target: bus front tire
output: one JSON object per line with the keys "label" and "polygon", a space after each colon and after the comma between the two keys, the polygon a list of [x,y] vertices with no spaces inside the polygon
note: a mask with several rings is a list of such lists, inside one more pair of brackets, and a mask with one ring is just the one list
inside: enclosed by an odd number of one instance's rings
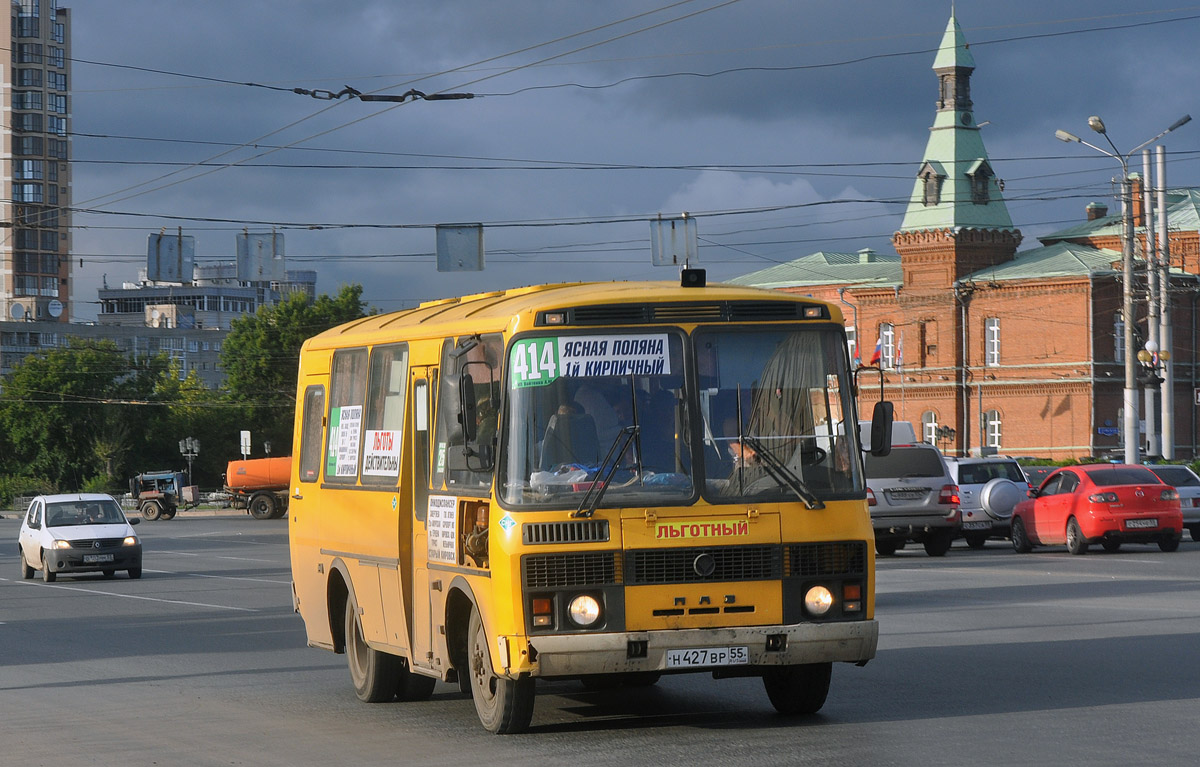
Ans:
{"label": "bus front tire", "polygon": [[495,734],[505,734],[521,732],[527,729],[531,721],[535,694],[534,680],[530,677],[514,680],[496,676],[493,671],[488,640],[477,608],[473,608],[470,617],[467,639],[467,661],[469,668],[465,670],[470,676],[472,696],[478,716],[485,729]]}
{"label": "bus front tire", "polygon": [[779,713],[786,715],[798,715],[813,714],[820,710],[824,704],[830,687],[832,662],[811,664],[784,666],[765,672],[763,676],[764,687],[772,704]]}
{"label": "bus front tire", "polygon": [[363,636],[357,608],[352,598],[347,598],[345,606],[345,650],[352,682],[357,696],[362,701],[372,703],[391,701],[396,695],[397,685],[402,668],[398,657],[369,648]]}

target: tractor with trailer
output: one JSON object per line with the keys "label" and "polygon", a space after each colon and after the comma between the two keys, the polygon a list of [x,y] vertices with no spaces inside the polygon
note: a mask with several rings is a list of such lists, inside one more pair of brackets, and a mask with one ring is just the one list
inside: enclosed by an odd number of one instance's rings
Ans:
{"label": "tractor with trailer", "polygon": [[183,472],[165,471],[140,473],[130,480],[130,493],[143,518],[149,521],[172,519],[180,508],[186,509],[196,507],[199,502],[198,486],[185,484],[187,475]]}
{"label": "tractor with trailer", "polygon": [[264,520],[278,518],[286,515],[288,508],[288,491],[291,468],[291,456],[230,461],[226,471],[224,492],[228,495],[233,508],[245,509],[256,519]]}

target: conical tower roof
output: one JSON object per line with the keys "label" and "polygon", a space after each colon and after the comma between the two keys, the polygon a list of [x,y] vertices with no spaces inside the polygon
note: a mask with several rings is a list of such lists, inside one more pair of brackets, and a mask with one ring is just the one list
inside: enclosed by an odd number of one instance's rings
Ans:
{"label": "conical tower roof", "polygon": [[975,63],[956,18],[951,15],[933,65],[939,84],[938,108],[900,232],[949,229],[1012,230],[1013,225],[1002,195],[1002,185],[991,166],[972,108],[969,82]]}

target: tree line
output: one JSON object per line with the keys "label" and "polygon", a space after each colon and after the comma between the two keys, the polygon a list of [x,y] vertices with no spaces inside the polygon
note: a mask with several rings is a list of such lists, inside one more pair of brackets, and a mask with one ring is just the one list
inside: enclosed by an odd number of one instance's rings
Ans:
{"label": "tree line", "polygon": [[199,439],[201,448],[192,465],[193,483],[209,489],[221,486],[227,461],[241,458],[240,431],[252,432],[252,458],[265,456],[264,442],[271,444],[271,455],[282,456],[291,452],[299,351],[306,338],[367,314],[360,285],[347,285],[335,296],[321,295],[314,300],[296,293],[278,304],[235,319],[219,353],[226,381],[223,390],[207,389],[193,370],[186,374],[165,354],[134,357],[119,350],[113,341],[71,338],[68,346],[28,356],[0,380],[0,504],[7,504],[13,495],[81,491],[124,492],[132,475],[146,471],[187,469],[178,441],[188,437]]}

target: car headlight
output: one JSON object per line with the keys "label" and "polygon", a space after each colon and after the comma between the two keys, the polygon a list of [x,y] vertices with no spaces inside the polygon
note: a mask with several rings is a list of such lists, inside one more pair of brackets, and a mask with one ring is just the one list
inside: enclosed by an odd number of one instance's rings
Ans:
{"label": "car headlight", "polygon": [[123,546],[132,546],[137,544],[138,540],[136,536],[128,536],[123,539]]}
{"label": "car headlight", "polygon": [[568,608],[568,613],[573,622],[577,625],[583,627],[591,626],[599,620],[600,614],[600,606],[597,600],[589,595],[578,595],[571,599]]}
{"label": "car headlight", "polygon": [[52,548],[59,549],[66,549],[71,548],[71,542],[67,540],[55,540]]}
{"label": "car headlight", "polygon": [[809,589],[805,595],[805,606],[809,613],[815,616],[823,616],[830,610],[833,604],[833,596],[829,589],[824,586],[814,586]]}

